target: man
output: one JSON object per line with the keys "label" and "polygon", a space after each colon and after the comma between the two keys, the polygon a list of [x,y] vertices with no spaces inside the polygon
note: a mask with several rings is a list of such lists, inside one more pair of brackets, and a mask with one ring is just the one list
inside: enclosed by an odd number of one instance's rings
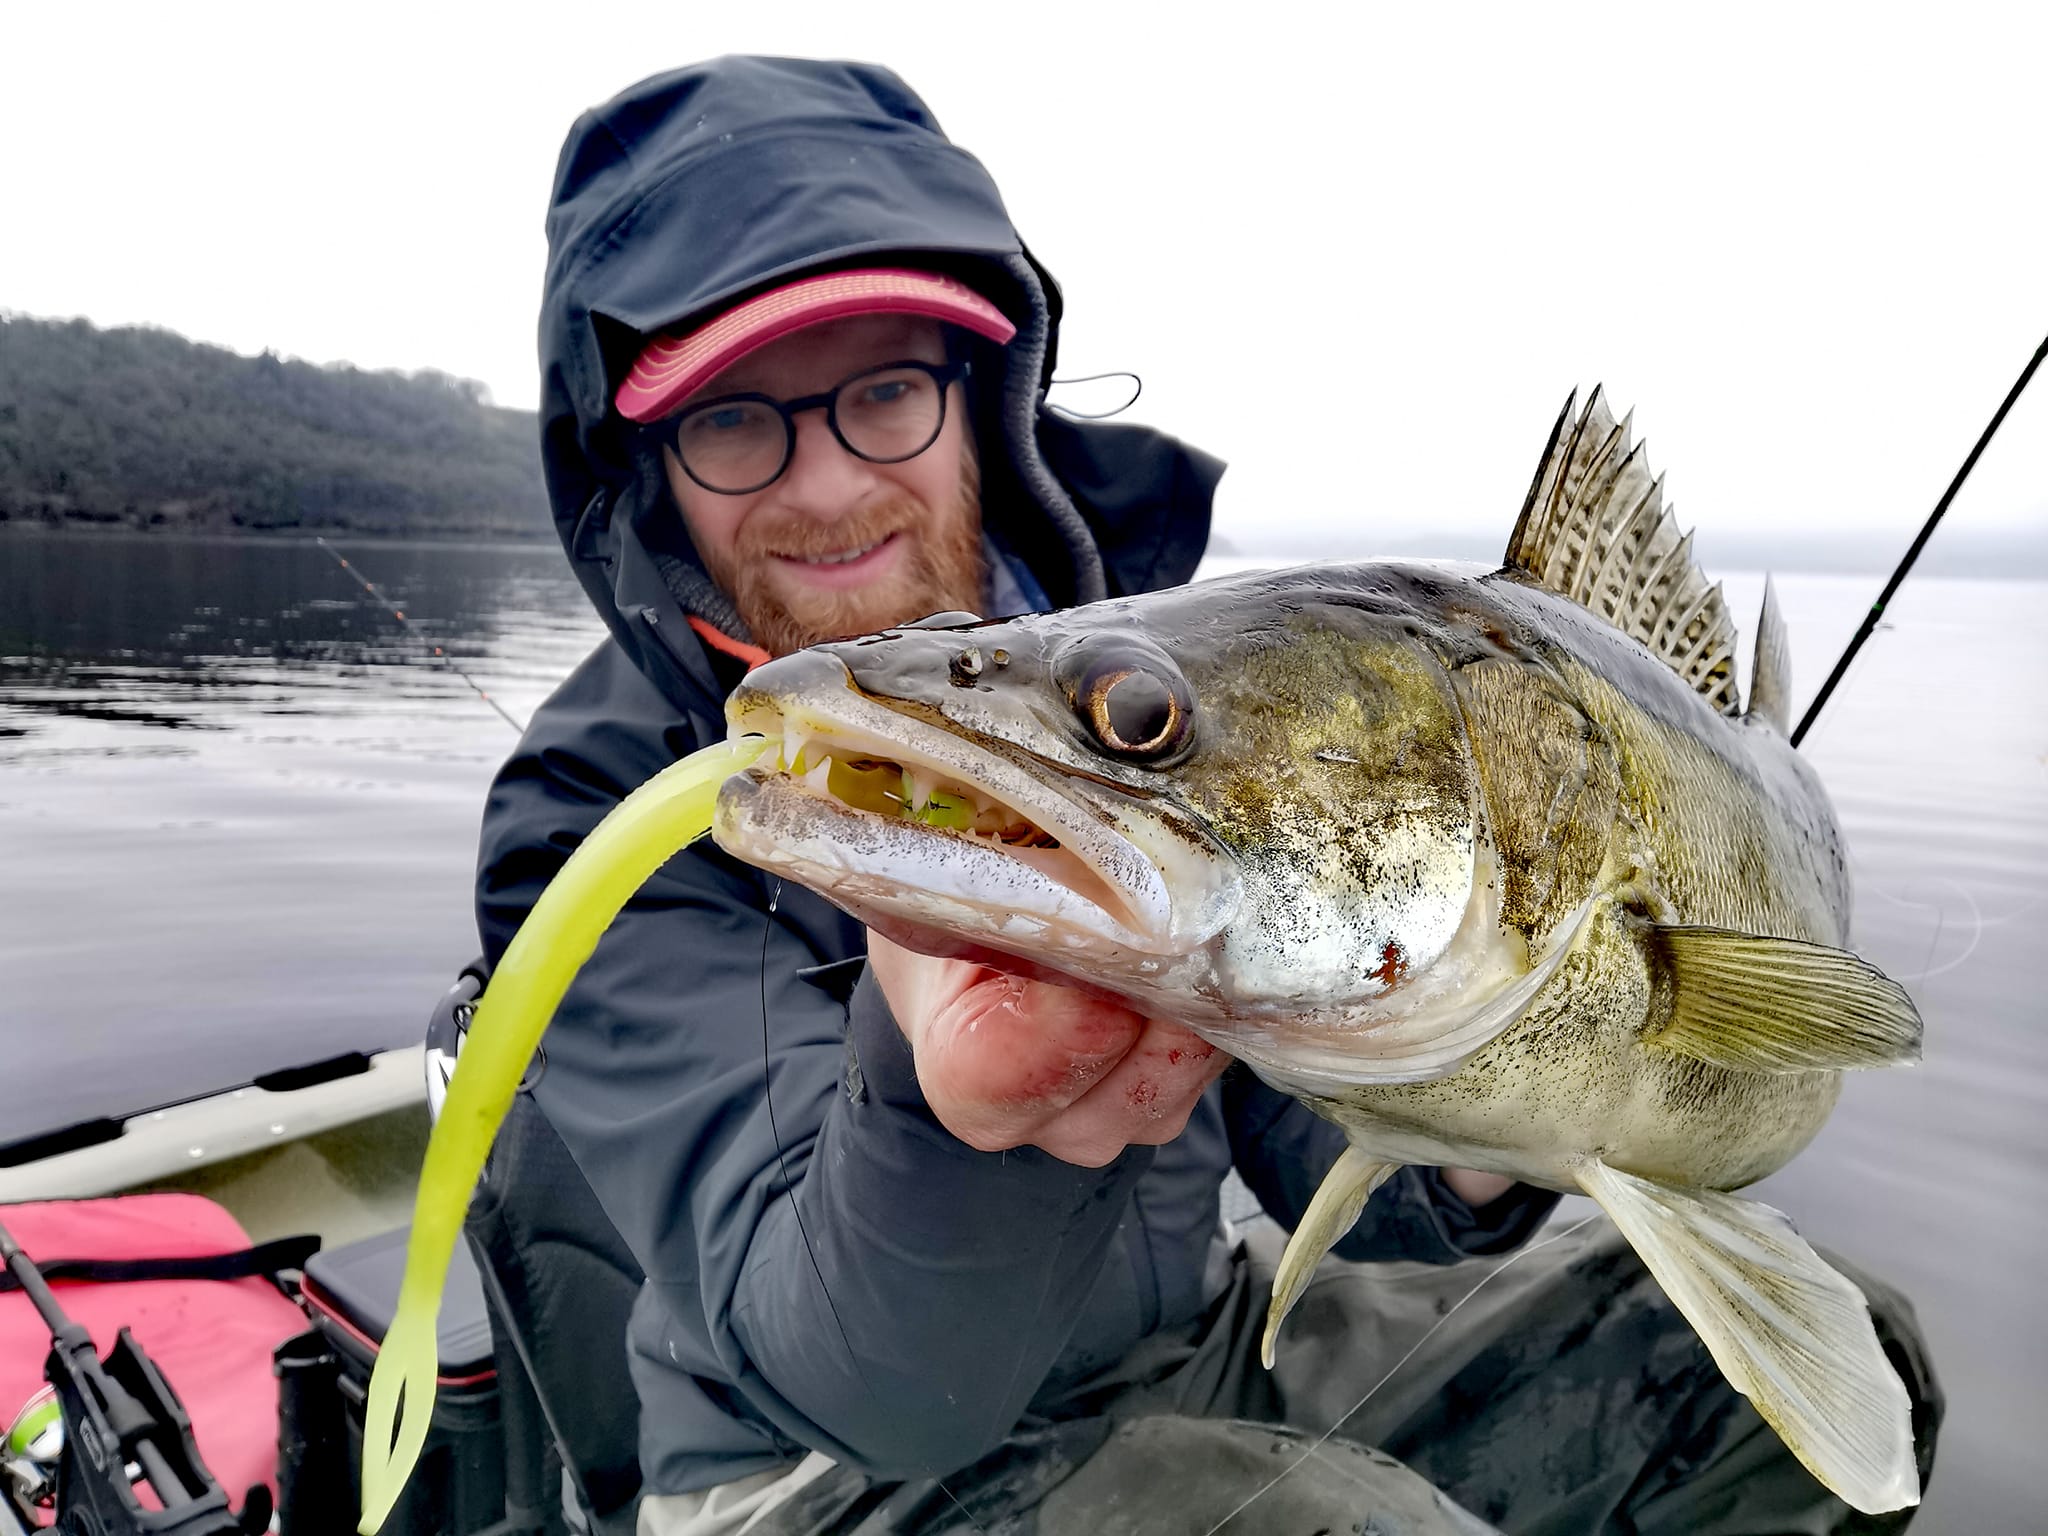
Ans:
{"label": "man", "polygon": [[[1280,1224],[1292,1225],[1343,1143],[1338,1133],[1166,1020],[890,946],[824,904],[700,845],[668,863],[604,939],[552,1026],[531,1098],[644,1275],[626,1345],[639,1413],[645,1532],[963,1530],[1036,1517],[1042,1530],[1091,1530],[1113,1502],[1136,1530],[1206,1530],[1307,1450],[1481,1273],[1424,1268],[1515,1250],[1557,1198],[1485,1175],[1406,1170],[1375,1199],[1339,1256],[1420,1262],[1333,1268],[1298,1310],[1270,1377],[1252,1359],[1270,1265],[1227,1241],[1216,1196],[1233,1166]],[[1055,354],[1060,293],[1012,229],[994,185],[893,75],[868,67],[733,58],[644,82],[576,125],[557,173],[542,324],[546,474],[565,546],[612,635],[543,708],[495,786],[484,824],[478,915],[492,963],[563,859],[611,806],[657,770],[723,734],[722,698],[764,656],[949,610],[1003,615],[1184,582],[1200,558],[1220,464],[1148,429],[1070,422],[1041,409]],[[1593,1531],[1619,1510],[1641,1530],[1765,1528],[1690,1522],[1666,1494],[1684,1473],[1745,1508],[1798,1511],[1816,1531],[1841,1512],[1789,1460],[1622,1250],[1584,1238],[1506,1276],[1334,1441],[1279,1482],[1243,1529],[1364,1521],[1424,1533],[1487,1528],[1368,1443],[1387,1443],[1511,1530]],[[553,1191],[495,1167],[493,1196],[548,1229]],[[1126,1062],[1179,1056],[1158,1101],[1136,1106],[1118,1089]],[[591,1356],[592,1394],[614,1366]]]}

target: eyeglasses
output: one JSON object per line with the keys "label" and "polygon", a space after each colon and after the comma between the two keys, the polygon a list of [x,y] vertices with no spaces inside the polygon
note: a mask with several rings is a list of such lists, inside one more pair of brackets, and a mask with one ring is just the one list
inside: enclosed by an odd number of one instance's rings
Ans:
{"label": "eyeglasses", "polygon": [[781,476],[794,454],[796,414],[822,407],[834,436],[852,455],[874,464],[900,463],[920,455],[936,441],[944,425],[948,386],[972,371],[965,359],[941,364],[905,359],[858,372],[831,390],[784,401],[752,392],[703,401],[658,427],[692,481],[717,494],[740,495],[761,491]]}

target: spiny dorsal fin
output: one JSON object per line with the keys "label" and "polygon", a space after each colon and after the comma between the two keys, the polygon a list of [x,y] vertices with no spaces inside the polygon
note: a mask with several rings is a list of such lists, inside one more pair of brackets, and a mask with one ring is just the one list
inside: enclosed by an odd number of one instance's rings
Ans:
{"label": "spiny dorsal fin", "polygon": [[1558,420],[1506,552],[1505,561],[1550,590],[1576,602],[1657,653],[1724,715],[1740,713],[1735,676],[1736,636],[1717,585],[1709,585],[1690,557],[1690,535],[1680,536],[1662,496],[1662,479],[1650,476],[1641,446],[1631,446],[1628,420],[1616,425],[1597,386],[1574,418],[1575,393]]}
{"label": "spiny dorsal fin", "polygon": [[1789,646],[1781,610],[1775,597],[1774,584],[1767,575],[1754,652],[1747,714],[1769,720],[1783,733],[1789,733],[1791,684]]}

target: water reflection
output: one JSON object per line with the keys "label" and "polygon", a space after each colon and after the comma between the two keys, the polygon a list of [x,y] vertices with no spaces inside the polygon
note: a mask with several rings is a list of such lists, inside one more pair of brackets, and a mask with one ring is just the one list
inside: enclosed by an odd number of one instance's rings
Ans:
{"label": "water reflection", "polygon": [[15,733],[35,734],[22,716],[52,715],[167,728],[230,728],[252,716],[323,713],[374,698],[380,710],[394,697],[426,710],[474,693],[454,667],[531,696],[545,691],[562,669],[564,646],[579,652],[595,637],[595,623],[553,547],[465,548],[384,543],[363,555],[405,620],[362,591],[330,555],[308,542],[159,539],[22,532],[0,543],[0,695]]}
{"label": "water reflection", "polygon": [[411,624],[400,621],[312,543],[8,531],[0,537],[0,903],[0,1047],[17,1066],[0,1074],[0,1142],[156,1106],[328,1055],[416,1043],[426,1006],[475,948],[469,893],[476,823],[491,775],[515,733],[434,650],[436,645],[522,720],[600,636],[600,625],[554,546],[464,548],[382,543],[355,553]]}

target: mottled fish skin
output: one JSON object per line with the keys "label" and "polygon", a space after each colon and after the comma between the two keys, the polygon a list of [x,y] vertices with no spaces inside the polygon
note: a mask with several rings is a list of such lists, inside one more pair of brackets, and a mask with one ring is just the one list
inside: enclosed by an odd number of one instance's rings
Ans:
{"label": "mottled fish skin", "polygon": [[1812,1252],[1780,1212],[1726,1194],[1777,1170],[1818,1132],[1839,1095],[1841,1069],[1915,1060],[1921,1023],[1904,991],[1848,952],[1849,884],[1837,822],[1816,776],[1788,744],[1784,632],[1768,593],[1749,711],[1737,699],[1732,624],[1661,502],[1661,487],[1596,394],[1560,417],[1499,571],[1394,561],[1259,573],[992,624],[916,627],[806,651],[759,668],[730,698],[730,729],[782,737],[781,762],[727,781],[713,833],[730,852],[810,886],[889,937],[1079,984],[1187,1025],[1345,1129],[1351,1144],[1295,1230],[1276,1279],[1265,1348],[1310,1274],[1394,1165],[1470,1167],[1596,1198],[1621,1228],[1723,1369],[1813,1473],[1858,1509],[1881,1513],[1918,1501],[1909,1405],[1856,1288]]}
{"label": "mottled fish skin", "polygon": [[1839,830],[1819,779],[1773,727],[1721,716],[1667,668],[1573,604],[1504,572],[1472,582],[1417,580],[1444,619],[1484,638],[1489,651],[1454,666],[1501,878],[1501,923],[1535,944],[1590,896],[1596,911],[1553,979],[1520,1020],[1449,1077],[1430,1082],[1304,1094],[1367,1146],[1403,1161],[1480,1167],[1575,1191],[1574,1162],[1588,1154],[1652,1178],[1734,1190],[1779,1168],[1817,1133],[1840,1093],[1838,1071],[1770,1074],[1729,1070],[1644,1045],[1665,1004],[1642,933],[1652,923],[1701,925],[1840,946],[1847,942],[1850,888]]}
{"label": "mottled fish skin", "polygon": [[[1655,658],[1575,605],[1515,575],[1400,562],[1256,573],[1059,613],[958,629],[909,629],[831,646],[757,670],[733,697],[735,723],[853,693],[996,754],[1048,783],[1116,799],[1235,867],[1244,891],[1232,922],[1190,953],[1052,950],[990,930],[961,937],[1188,1023],[1392,1157],[1488,1169],[1574,1190],[1573,1160],[1598,1154],[1644,1174],[1733,1189],[1776,1168],[1816,1133],[1837,1096],[1837,1072],[1768,1076],[1730,1071],[1640,1044],[1658,1018],[1658,983],[1641,936],[1649,923],[1693,923],[1840,945],[1847,931],[1848,889],[1839,835],[1820,783],[1774,729],[1722,715]],[[1337,1052],[1370,1045],[1377,1014],[1444,945],[1490,861],[1497,933],[1518,974],[1577,919],[1556,972],[1514,1021],[1455,1070],[1421,1082],[1339,1084],[1290,1072],[1290,1053],[1313,1037]],[[1064,661],[1164,651],[1196,699],[1194,741],[1157,765],[1106,757],[1056,679]],[[912,920],[805,869],[782,867],[887,930]],[[736,826],[744,784],[721,809],[720,839],[736,852],[775,868],[778,848],[749,842]],[[953,662],[968,646],[990,659],[964,686]]]}

